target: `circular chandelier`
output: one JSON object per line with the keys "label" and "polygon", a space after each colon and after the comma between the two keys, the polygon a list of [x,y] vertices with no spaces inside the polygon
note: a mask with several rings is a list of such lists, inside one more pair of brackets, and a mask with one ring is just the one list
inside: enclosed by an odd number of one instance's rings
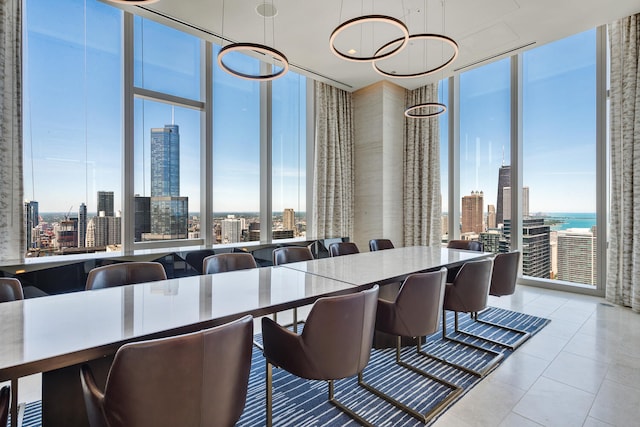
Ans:
{"label": "circular chandelier", "polygon": [[[448,45],[452,48],[453,53],[449,59],[445,61],[439,66],[414,73],[400,74],[388,72],[381,69],[377,64],[378,60],[371,63],[375,71],[384,76],[394,78],[414,78],[428,75],[444,69],[456,59],[459,53],[459,48],[457,43],[451,38],[443,35],[430,33],[424,33],[422,34],[409,35],[409,40],[436,40]],[[386,44],[377,50],[374,56],[397,43],[401,43],[403,39],[399,38]]]}
{"label": "circular chandelier", "polygon": [[[217,56],[217,63],[223,70],[235,76],[249,80],[264,81],[269,81],[280,77],[287,73],[289,69],[289,64],[288,60],[284,54],[273,48],[264,45],[252,43],[234,43],[223,47],[219,52]],[[244,73],[233,68],[224,62],[224,57],[231,52],[254,52],[266,55],[271,57],[282,64],[282,69],[270,74],[252,74]]]}
{"label": "circular chandelier", "polygon": [[[357,17],[344,22],[334,29],[330,36],[329,42],[331,51],[337,56],[343,59],[356,62],[368,62],[375,61],[390,57],[400,52],[407,44],[409,40],[409,34],[407,26],[400,20],[389,16],[381,15],[366,15]],[[342,52],[336,48],[335,43],[336,38],[344,31],[352,27],[367,23],[381,23],[390,25],[395,27],[401,31],[404,36],[393,41],[399,44],[398,46],[384,53],[380,53],[382,48],[377,51],[373,56],[365,57],[358,57]],[[388,46],[389,44],[384,45]]]}
{"label": "circular chandelier", "polygon": [[[408,118],[427,118],[439,116],[447,111],[447,106],[441,103],[432,102],[428,102],[415,105],[410,107],[405,110],[404,115]],[[436,111],[428,113],[420,113],[416,111],[424,108],[436,108]]]}

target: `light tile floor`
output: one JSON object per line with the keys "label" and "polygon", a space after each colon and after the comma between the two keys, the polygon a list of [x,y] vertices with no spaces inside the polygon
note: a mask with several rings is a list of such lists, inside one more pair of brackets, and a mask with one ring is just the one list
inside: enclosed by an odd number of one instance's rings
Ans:
{"label": "light tile floor", "polygon": [[[533,337],[451,408],[435,423],[433,427],[505,426],[509,427],[546,426],[640,426],[640,315],[626,308],[614,306],[599,298],[520,285],[514,296],[498,298],[490,297],[490,305],[553,319],[543,331]],[[20,379],[19,402],[40,400],[40,374]],[[278,319],[281,323],[289,321],[289,313],[281,313]],[[303,317],[308,311],[308,307],[298,311]],[[256,332],[260,327],[260,322],[256,320]]]}
{"label": "light tile floor", "polygon": [[433,426],[439,427],[500,426],[640,426],[640,315],[628,309],[608,304],[605,299],[519,285],[516,295],[499,298],[491,297],[489,304],[551,319],[551,323],[521,347],[501,365],[444,414]]}

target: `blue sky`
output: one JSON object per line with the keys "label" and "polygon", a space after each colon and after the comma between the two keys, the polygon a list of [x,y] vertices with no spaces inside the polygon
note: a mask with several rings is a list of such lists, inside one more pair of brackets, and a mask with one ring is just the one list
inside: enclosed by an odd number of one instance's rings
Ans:
{"label": "blue sky", "polygon": [[[54,8],[48,0],[28,0],[26,9],[25,64],[24,144],[25,198],[39,201],[42,212],[76,210],[81,202],[86,203],[90,212],[95,210],[97,190],[113,190],[119,209],[122,169],[122,144],[121,11],[102,3],[88,0],[85,19],[84,1],[68,0],[57,2]],[[595,210],[595,31],[589,31],[524,53],[524,185],[529,186],[531,212],[589,212]],[[259,211],[259,85],[221,72],[214,70],[214,211]],[[497,176],[504,152],[509,163],[509,60],[503,60],[461,74],[461,175],[461,196],[476,190],[484,191],[486,204],[496,204]],[[304,79],[292,72],[274,82],[273,129],[274,211],[290,207],[298,211],[305,209],[305,150],[289,142],[305,138]],[[144,34],[144,50],[140,36],[136,38],[136,86],[199,100],[199,43],[194,37],[136,17],[136,34]],[[151,101],[135,101],[135,193],[149,195],[149,129],[174,122],[181,127],[181,195],[189,197],[190,211],[199,211],[200,139],[200,112]],[[257,60],[228,57],[235,66],[257,70]],[[442,174],[446,180],[446,152],[442,152]],[[443,205],[447,204],[445,183],[443,185]]]}

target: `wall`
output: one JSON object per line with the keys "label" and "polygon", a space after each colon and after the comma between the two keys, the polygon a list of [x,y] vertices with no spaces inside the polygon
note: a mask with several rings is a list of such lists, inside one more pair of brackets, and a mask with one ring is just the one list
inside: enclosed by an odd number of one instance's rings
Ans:
{"label": "wall", "polygon": [[368,250],[368,240],[375,238],[384,238],[391,239],[395,246],[403,246],[403,153],[405,89],[389,82],[383,81],[356,91],[353,95],[355,139],[354,156],[355,160],[354,231],[353,240],[363,252]]}

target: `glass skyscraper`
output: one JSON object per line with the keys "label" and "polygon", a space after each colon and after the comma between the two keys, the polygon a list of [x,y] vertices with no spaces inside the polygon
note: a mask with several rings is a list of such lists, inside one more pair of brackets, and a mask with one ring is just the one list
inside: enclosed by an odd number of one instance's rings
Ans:
{"label": "glass skyscraper", "polygon": [[179,125],[173,124],[151,129],[151,211],[151,222],[150,233],[143,236],[143,240],[153,240],[186,239],[188,228],[188,197],[180,197],[180,146]]}

